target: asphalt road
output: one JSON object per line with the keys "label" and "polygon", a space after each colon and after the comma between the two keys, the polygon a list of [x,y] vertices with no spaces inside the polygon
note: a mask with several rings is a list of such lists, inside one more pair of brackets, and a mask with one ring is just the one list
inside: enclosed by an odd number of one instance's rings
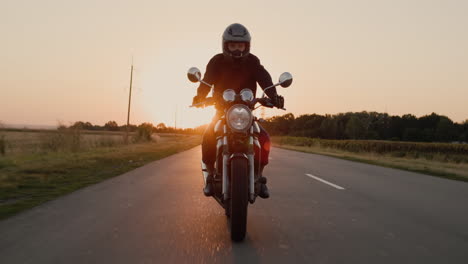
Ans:
{"label": "asphalt road", "polygon": [[277,149],[272,150],[270,165],[265,171],[269,179],[271,199],[258,201],[249,208],[247,237],[243,243],[231,243],[224,211],[215,201],[202,195],[202,178],[199,168],[200,146],[188,151],[157,161],[122,175],[78,191],[0,222],[0,263],[258,263],[420,263],[468,263],[468,184],[419,174],[316,155]]}

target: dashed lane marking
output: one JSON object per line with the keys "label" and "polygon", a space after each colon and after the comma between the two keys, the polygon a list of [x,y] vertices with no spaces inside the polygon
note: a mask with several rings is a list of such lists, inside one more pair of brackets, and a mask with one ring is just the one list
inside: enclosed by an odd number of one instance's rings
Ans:
{"label": "dashed lane marking", "polygon": [[337,189],[341,190],[345,190],[346,189],[342,187],[327,181],[316,176],[309,174],[304,174],[307,176],[314,179],[326,184],[327,184]]}

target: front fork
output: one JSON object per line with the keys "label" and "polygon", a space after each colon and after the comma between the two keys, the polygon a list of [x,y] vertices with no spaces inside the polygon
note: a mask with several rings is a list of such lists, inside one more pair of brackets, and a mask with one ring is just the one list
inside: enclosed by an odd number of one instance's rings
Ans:
{"label": "front fork", "polygon": [[249,202],[252,203],[255,201],[255,174],[254,170],[255,166],[254,161],[254,148],[253,144],[254,144],[253,130],[253,126],[251,126],[249,140],[248,152],[249,168]]}
{"label": "front fork", "polygon": [[228,172],[229,152],[228,145],[227,132],[227,128],[225,123],[223,127],[224,132],[223,141],[223,168],[222,175],[223,179],[222,184],[222,192],[224,200],[225,201],[229,199],[229,183]]}
{"label": "front fork", "polygon": [[[223,136],[221,140],[223,152],[222,153],[222,190],[223,198],[225,201],[229,199],[229,183],[230,185],[229,176],[229,166],[230,160],[226,124],[223,124]],[[250,133],[248,141],[248,152],[247,156],[249,164],[249,202],[252,203],[255,201],[255,172],[254,149],[254,144],[260,146],[258,139],[253,136],[257,129],[252,126],[250,130]],[[204,178],[206,185],[206,179],[208,175],[208,172],[205,164],[202,161],[202,170]],[[222,124],[217,123],[215,131]],[[219,149],[218,144],[217,145],[217,149]]]}
{"label": "front fork", "polygon": [[[249,164],[249,202],[252,203],[255,201],[255,176],[254,167],[255,169],[254,162],[254,150],[253,143],[254,145],[253,129],[253,125],[250,130],[250,133],[248,145],[248,152],[247,156]],[[223,150],[223,172],[222,191],[224,200],[229,199],[229,182],[230,184],[228,173],[229,173],[228,164],[230,161],[227,138],[227,128],[224,123]]]}

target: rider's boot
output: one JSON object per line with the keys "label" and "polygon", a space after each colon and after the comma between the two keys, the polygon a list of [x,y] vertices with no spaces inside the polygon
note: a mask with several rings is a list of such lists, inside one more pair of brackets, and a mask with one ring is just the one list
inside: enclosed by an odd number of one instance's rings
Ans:
{"label": "rider's boot", "polygon": [[260,173],[259,182],[261,183],[260,188],[258,195],[259,196],[264,199],[266,199],[270,197],[269,191],[266,185],[267,181],[267,180],[263,175],[263,170],[265,166],[263,164],[260,168]]}
{"label": "rider's boot", "polygon": [[208,174],[206,181],[205,187],[203,188],[203,192],[205,196],[210,197],[208,196],[213,196],[214,192],[214,172],[215,172],[213,164],[206,164],[206,170]]}

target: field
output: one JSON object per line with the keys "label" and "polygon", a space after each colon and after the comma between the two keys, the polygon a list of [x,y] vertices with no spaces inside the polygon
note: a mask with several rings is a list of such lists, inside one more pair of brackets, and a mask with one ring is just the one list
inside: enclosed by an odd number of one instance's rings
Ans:
{"label": "field", "polygon": [[294,150],[325,155],[384,166],[408,170],[457,180],[468,181],[468,144],[432,143],[423,143],[403,142],[360,140],[328,140],[299,137],[273,137],[273,143],[278,147]]}
{"label": "field", "polygon": [[0,131],[0,138],[2,135],[5,142],[5,152],[6,156],[24,153],[36,153],[53,151],[66,150],[67,147],[71,148],[75,147],[77,151],[103,146],[114,146],[124,144],[124,134],[120,132],[98,131],[91,131],[69,130],[60,131],[52,130],[35,130],[16,131]]}
{"label": "field", "polygon": [[122,133],[74,131],[67,131],[0,131],[0,136],[4,145],[4,154],[0,154],[0,219],[7,217],[14,214],[88,185],[93,184],[141,166],[147,163],[193,147],[201,143],[200,135],[153,135],[151,141],[141,142],[131,141],[131,144],[124,144]]}

